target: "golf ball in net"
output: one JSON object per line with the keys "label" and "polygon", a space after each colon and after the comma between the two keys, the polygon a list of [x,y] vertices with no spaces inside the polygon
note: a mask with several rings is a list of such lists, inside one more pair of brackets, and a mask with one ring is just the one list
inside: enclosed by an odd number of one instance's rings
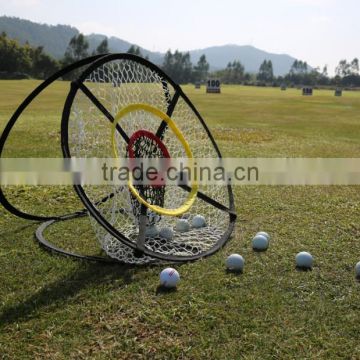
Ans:
{"label": "golf ball in net", "polygon": [[195,228],[200,228],[206,226],[206,222],[204,217],[201,215],[197,215],[193,217],[192,222],[192,227]]}
{"label": "golf ball in net", "polygon": [[160,229],[159,235],[162,239],[163,238],[170,240],[173,238],[174,233],[172,228],[170,227],[164,227]]}
{"label": "golf ball in net", "polygon": [[147,226],[145,233],[146,236],[149,237],[156,237],[159,233],[159,231],[156,225],[149,225],[151,226]]}
{"label": "golf ball in net", "polygon": [[188,220],[184,219],[179,219],[176,224],[176,231],[180,232],[184,232],[189,231],[190,227]]}

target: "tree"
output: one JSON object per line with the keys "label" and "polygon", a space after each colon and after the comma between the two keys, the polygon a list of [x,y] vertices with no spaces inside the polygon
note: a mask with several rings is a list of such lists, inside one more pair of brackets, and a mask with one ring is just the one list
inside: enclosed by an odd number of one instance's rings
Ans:
{"label": "tree", "polygon": [[348,63],[347,60],[343,59],[342,61],[341,59],[338,65],[335,70],[336,75],[337,75],[340,77],[344,77],[350,75],[351,71],[351,64]]}
{"label": "tree", "polygon": [[31,73],[34,77],[39,79],[43,79],[48,77],[54,73],[59,69],[59,65],[57,61],[48,55],[43,52],[43,47],[40,46],[31,50],[32,66]]}
{"label": "tree", "polygon": [[234,62],[229,62],[226,67],[225,69],[216,71],[212,74],[212,76],[220,79],[223,83],[232,84],[239,84],[243,82],[243,81],[247,81],[251,80],[251,74],[247,73],[245,73],[245,69],[243,65],[237,60],[232,61]]}
{"label": "tree", "polygon": [[143,55],[139,46],[131,45],[127,52],[128,54],[132,54],[137,56],[145,58],[147,60],[149,59],[148,56],[145,56]]}
{"label": "tree", "polygon": [[214,74],[215,76],[220,78],[222,82],[230,84],[239,84],[244,80],[245,76],[245,69],[243,65],[237,60],[232,61],[234,62],[229,62],[224,70],[220,70]]}
{"label": "tree", "polygon": [[328,75],[328,67],[326,64],[323,68],[322,72],[322,76],[325,77],[329,76]]}
{"label": "tree", "polygon": [[308,71],[308,67],[307,62],[304,62],[300,60],[295,60],[291,67],[290,72],[292,74],[302,74],[307,72]]}
{"label": "tree", "polygon": [[284,78],[286,82],[295,85],[313,85],[314,81],[320,77],[320,72],[316,69],[312,69],[310,72],[308,66],[307,61],[295,60],[292,65],[288,74]]}
{"label": "tree", "polygon": [[30,47],[28,46],[21,46],[16,40],[8,39],[6,33],[3,32],[0,37],[0,68],[2,72],[9,73],[22,72],[20,73],[30,74],[32,65]]}
{"label": "tree", "polygon": [[137,55],[138,56],[143,57],[140,47],[133,45],[131,45],[127,52],[129,54]]}
{"label": "tree", "polygon": [[106,37],[104,40],[102,40],[96,49],[93,53],[93,55],[102,54],[106,54],[110,52],[108,45],[108,41]]}
{"label": "tree", "polygon": [[0,37],[0,68],[3,73],[2,77],[13,78],[27,77],[25,75],[41,79],[46,78],[58,70],[59,65],[57,61],[43,52],[43,47],[32,48],[27,42],[22,46],[15,40],[8,39],[5,33],[2,33]]}
{"label": "tree", "polygon": [[360,86],[359,63],[358,58],[354,58],[350,63],[345,59],[340,60],[338,65],[335,70],[336,76],[332,81],[334,83],[338,86],[355,87]]}
{"label": "tree", "polygon": [[268,60],[264,60],[262,64],[260,65],[259,72],[257,76],[257,79],[260,81],[266,82],[270,82],[272,81],[274,77],[273,72],[273,68],[271,60],[267,61]]}
{"label": "tree", "polygon": [[237,60],[232,63],[232,79],[231,77],[232,83],[238,84],[242,82],[244,75],[245,68],[244,67],[240,62],[240,61]]}
{"label": "tree", "polygon": [[89,44],[86,39],[84,35],[80,33],[77,37],[76,35],[72,37],[65,52],[63,61],[62,61],[64,65],[67,65],[80,60],[87,57],[88,56],[88,52]]}
{"label": "tree", "polygon": [[328,67],[326,64],[323,68],[321,73],[319,72],[318,71],[318,76],[315,82],[315,86],[316,84],[323,85],[329,85],[328,71]]}
{"label": "tree", "polygon": [[173,55],[170,49],[165,53],[165,54],[162,66],[162,69],[168,74],[172,74],[173,72],[173,61],[174,63]]}
{"label": "tree", "polygon": [[197,64],[194,68],[194,80],[197,81],[203,81],[207,79],[209,68],[209,63],[207,62],[205,54],[202,54]]}
{"label": "tree", "polygon": [[190,59],[190,55],[188,52],[184,54],[176,50],[174,54],[169,50],[165,54],[162,67],[165,72],[178,83],[187,83],[192,80],[192,65]]}
{"label": "tree", "polygon": [[[80,33],[78,36],[73,36],[70,41],[65,52],[63,59],[61,61],[62,66],[66,66],[87,57],[88,53],[89,44],[86,39],[84,35]],[[63,76],[64,79],[68,80],[72,80],[77,78],[81,74],[81,70],[77,69]]]}
{"label": "tree", "polygon": [[354,75],[358,75],[359,73],[359,62],[358,58],[354,58],[351,63],[350,66],[351,70],[351,74]]}

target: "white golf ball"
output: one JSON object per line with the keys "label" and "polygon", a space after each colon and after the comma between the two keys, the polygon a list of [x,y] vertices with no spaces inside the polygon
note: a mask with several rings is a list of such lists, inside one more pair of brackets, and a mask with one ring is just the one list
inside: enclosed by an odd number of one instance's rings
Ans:
{"label": "white golf ball", "polygon": [[243,271],[245,261],[243,257],[241,255],[237,254],[231,254],[226,260],[226,268],[231,271],[235,271],[239,272]]}
{"label": "white golf ball", "polygon": [[356,264],[355,269],[356,277],[360,279],[360,261]]}
{"label": "white golf ball", "polygon": [[175,269],[171,268],[165,268],[160,274],[160,282],[161,286],[168,288],[175,288],[180,279],[180,275],[179,274]]}
{"label": "white golf ball", "polygon": [[264,236],[269,240],[270,240],[270,236],[267,232],[261,231],[259,232],[257,232],[255,236],[260,235]]}
{"label": "white golf ball", "polygon": [[263,235],[261,235],[257,234],[252,240],[252,246],[254,250],[256,250],[263,251],[267,249],[269,245],[269,241],[268,238]]}
{"label": "white golf ball", "polygon": [[156,237],[159,233],[159,231],[156,225],[146,226],[145,236],[150,237]]}
{"label": "white golf ball", "polygon": [[159,235],[162,239],[163,238],[170,240],[173,238],[174,233],[172,228],[170,227],[164,227],[160,229]]}
{"label": "white golf ball", "polygon": [[190,227],[188,220],[184,219],[179,219],[176,224],[176,231],[181,232],[185,232],[189,231]]}
{"label": "white golf ball", "polygon": [[197,228],[205,227],[206,226],[206,222],[204,217],[201,215],[197,215],[193,217],[192,222],[192,227]]}
{"label": "white golf ball", "polygon": [[296,256],[296,266],[300,268],[304,268],[308,269],[312,268],[313,264],[313,258],[311,254],[307,252],[299,252]]}

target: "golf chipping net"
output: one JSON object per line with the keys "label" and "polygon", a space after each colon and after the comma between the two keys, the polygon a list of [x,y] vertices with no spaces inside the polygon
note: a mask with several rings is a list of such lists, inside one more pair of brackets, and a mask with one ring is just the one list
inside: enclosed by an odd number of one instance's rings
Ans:
{"label": "golf chipping net", "polygon": [[[112,54],[95,58],[73,83],[65,103],[61,123],[61,146],[65,158],[111,158],[116,157],[133,159],[148,158],[217,158],[221,156],[216,144],[202,118],[177,84],[153,64],[141,58],[127,54]],[[50,247],[43,235],[44,230],[56,221],[67,220],[88,214],[91,225],[102,248],[110,258],[124,263],[141,264],[162,261],[190,261],[212,254],[225,244],[232,232],[236,218],[231,187],[214,185],[201,186],[195,183],[174,185],[158,184],[138,185],[109,183],[109,185],[73,185],[86,210],[60,218],[50,218],[37,230],[37,238],[46,246]],[[195,215],[203,215],[206,225],[198,228],[192,227],[187,231],[177,231],[178,219],[185,219],[191,224]],[[164,236],[162,229],[173,229],[172,236]],[[54,247],[54,251],[67,253]]]}

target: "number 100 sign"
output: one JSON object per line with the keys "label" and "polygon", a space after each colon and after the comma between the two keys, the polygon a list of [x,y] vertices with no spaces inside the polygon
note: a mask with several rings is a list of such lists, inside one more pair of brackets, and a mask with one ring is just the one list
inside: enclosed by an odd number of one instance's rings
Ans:
{"label": "number 100 sign", "polygon": [[209,79],[207,82],[206,92],[209,93],[220,93],[220,81],[216,79]]}

